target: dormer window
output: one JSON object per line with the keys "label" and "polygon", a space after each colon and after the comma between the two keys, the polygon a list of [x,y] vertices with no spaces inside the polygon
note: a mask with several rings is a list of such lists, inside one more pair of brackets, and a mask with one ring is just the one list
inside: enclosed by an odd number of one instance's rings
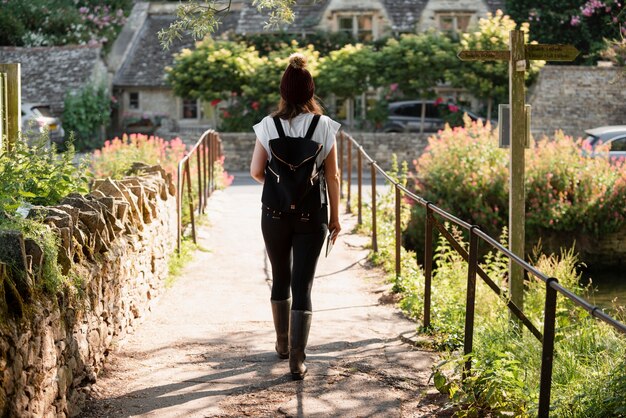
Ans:
{"label": "dormer window", "polygon": [[336,30],[340,32],[344,32],[349,34],[355,38],[358,42],[366,42],[371,41],[377,38],[377,34],[374,27],[374,13],[357,13],[339,12],[335,14],[336,22]]}
{"label": "dormer window", "polygon": [[435,20],[436,20],[438,29],[445,32],[467,32],[471,19],[474,13],[470,11],[442,11],[438,12],[435,12]]}

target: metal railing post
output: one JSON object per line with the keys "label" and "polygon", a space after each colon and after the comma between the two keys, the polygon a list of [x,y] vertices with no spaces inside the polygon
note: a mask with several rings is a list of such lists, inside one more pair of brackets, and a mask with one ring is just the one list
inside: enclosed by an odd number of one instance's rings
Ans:
{"label": "metal railing post", "polygon": [[182,196],[184,184],[182,165],[179,162],[177,170],[177,199],[176,203],[177,207],[177,251],[180,255],[182,240]]}
{"label": "metal railing post", "polygon": [[426,207],[425,245],[424,258],[424,272],[425,278],[424,301],[424,312],[423,314],[424,328],[431,328],[431,298],[432,276],[433,250],[432,240],[433,232],[433,224],[432,219],[433,213],[430,202],[427,202]]}
{"label": "metal railing post", "polygon": [[357,191],[358,209],[357,221],[360,226],[362,223],[362,147],[359,147],[358,152],[357,166],[358,176],[358,187]]}
{"label": "metal railing post", "polygon": [[377,235],[376,214],[377,210],[376,197],[376,169],[375,162],[371,162],[371,176],[372,204],[371,202],[372,207],[371,211],[372,215],[372,248],[374,252],[378,252],[377,239]]}
{"label": "metal railing post", "polygon": [[202,167],[201,152],[196,152],[196,158],[198,182],[198,192],[199,196],[198,207],[198,214],[201,214],[203,211],[204,200],[202,182]]}
{"label": "metal railing post", "polygon": [[551,278],[546,281],[546,295],[544,313],[544,327],[543,334],[542,357],[540,383],[539,405],[538,416],[542,418],[549,416],[551,389],[554,349],[557,294],[556,290],[551,287],[551,283],[558,283],[558,279]]}
{"label": "metal railing post", "polygon": [[464,368],[463,377],[467,377],[471,372],[471,358],[469,356],[473,350],[474,312],[475,314],[475,303],[476,281],[477,267],[478,237],[474,231],[477,227],[473,225],[469,231],[469,248],[468,273],[466,307],[465,322],[464,349],[464,355],[467,356]]}
{"label": "metal railing post", "polygon": [[395,260],[396,280],[400,279],[401,273],[401,211],[401,191],[397,184],[394,184],[395,190]]}
{"label": "metal railing post", "polygon": [[346,212],[351,214],[351,186],[352,164],[352,142],[350,138],[348,138],[347,141],[347,193]]}
{"label": "metal railing post", "polygon": [[189,159],[185,161],[185,174],[187,178],[187,187],[189,202],[190,215],[191,219],[192,232],[193,242],[197,243],[195,223],[194,208],[192,189]]}

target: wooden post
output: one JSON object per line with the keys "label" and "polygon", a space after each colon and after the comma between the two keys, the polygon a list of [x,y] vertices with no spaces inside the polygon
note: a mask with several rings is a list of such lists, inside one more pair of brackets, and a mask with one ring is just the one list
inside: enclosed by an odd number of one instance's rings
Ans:
{"label": "wooden post", "polygon": [[6,105],[7,101],[7,74],[0,72],[0,150],[2,150],[2,146],[7,129]]}
{"label": "wooden post", "polygon": [[[510,149],[509,216],[509,249],[519,257],[524,258],[525,220],[525,204],[524,175],[525,169],[524,152],[528,133],[527,128],[530,124],[525,105],[525,74],[529,60],[566,61],[573,61],[579,53],[573,45],[524,44],[524,32],[517,30],[510,31],[509,50],[471,50],[461,51],[457,56],[462,60],[472,61],[509,60]],[[523,309],[523,289],[524,271],[517,263],[509,262],[509,288],[511,300],[522,312]]]}
{"label": "wooden post", "polygon": [[[510,136],[511,140],[510,149],[509,212],[509,247],[512,252],[524,259],[525,221],[525,192],[524,188],[525,166],[525,143],[526,133],[525,98],[525,87],[524,83],[526,67],[524,40],[524,32],[514,29],[510,34],[510,39],[509,84],[510,122]],[[509,261],[509,288],[511,300],[523,312],[524,282],[524,270],[516,263]],[[512,314],[510,318],[515,318]]]}
{"label": "wooden post", "polygon": [[7,102],[5,103],[6,115],[6,129],[3,133],[6,137],[8,150],[18,140],[19,132],[21,129],[21,76],[20,63],[10,63],[8,64],[0,64],[0,72],[7,74],[6,94]]}

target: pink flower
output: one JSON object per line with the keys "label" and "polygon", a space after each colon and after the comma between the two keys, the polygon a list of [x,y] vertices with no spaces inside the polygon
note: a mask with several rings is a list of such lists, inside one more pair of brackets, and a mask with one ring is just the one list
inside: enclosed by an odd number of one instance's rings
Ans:
{"label": "pink flower", "polygon": [[228,118],[230,117],[230,113],[226,110],[223,111],[223,116],[224,118]]}
{"label": "pink flower", "polygon": [[435,105],[437,106],[443,102],[443,99],[440,97],[438,97],[435,101]]}
{"label": "pink flower", "polygon": [[570,25],[572,26],[576,26],[580,25],[581,21],[579,16],[572,16],[570,21]]}
{"label": "pink flower", "polygon": [[394,92],[398,89],[398,83],[393,83],[390,85],[390,89],[393,93]]}
{"label": "pink flower", "polygon": [[251,103],[251,106],[253,110],[257,111],[259,109],[260,105],[258,101],[255,101]]}
{"label": "pink flower", "polygon": [[450,104],[448,106],[448,110],[451,112],[458,112],[459,110],[459,109],[456,105]]}

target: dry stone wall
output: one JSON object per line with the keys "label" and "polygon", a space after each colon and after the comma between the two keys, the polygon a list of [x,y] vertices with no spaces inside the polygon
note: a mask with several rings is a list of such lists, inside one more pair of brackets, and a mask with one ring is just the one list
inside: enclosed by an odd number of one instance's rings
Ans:
{"label": "dry stone wall", "polygon": [[[0,416],[21,417],[63,417],[76,415],[85,395],[96,378],[113,343],[132,331],[162,291],[168,270],[169,255],[173,252],[176,234],[176,207],[175,188],[169,175],[160,167],[137,166],[144,173],[115,182],[109,179],[96,181],[91,193],[85,196],[74,194],[67,197],[60,205],[52,207],[35,207],[28,216],[41,216],[60,239],[59,263],[63,272],[78,283],[75,287],[69,286],[53,295],[37,295],[34,289],[40,279],[43,253],[34,243],[27,244],[18,232],[0,236],[0,247],[14,249],[2,252],[1,262],[21,267],[22,279],[12,292],[0,291],[3,317],[0,323]],[[24,308],[21,317],[7,307],[17,296],[24,296]],[[0,273],[0,279],[7,279],[5,267]],[[18,259],[7,259],[9,253]]]}

